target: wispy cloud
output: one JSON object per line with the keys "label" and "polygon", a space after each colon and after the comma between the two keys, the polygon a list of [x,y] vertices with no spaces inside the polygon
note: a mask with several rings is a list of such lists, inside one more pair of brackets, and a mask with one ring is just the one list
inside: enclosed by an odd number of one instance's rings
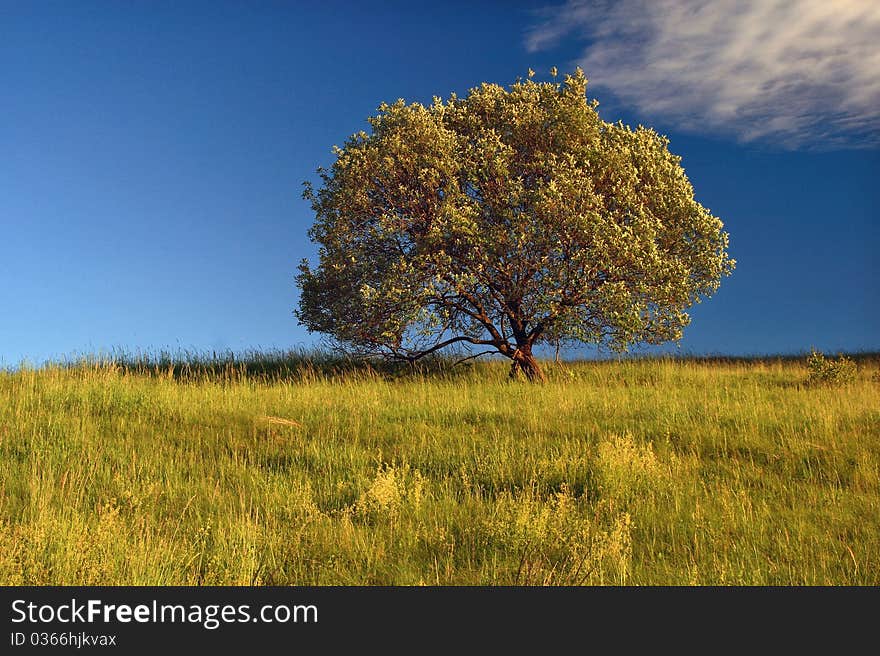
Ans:
{"label": "wispy cloud", "polygon": [[671,121],[684,130],[729,133],[744,141],[770,141],[789,148],[880,147],[880,0],[608,0],[596,1],[570,0],[567,4],[542,11],[544,19],[527,34],[526,46],[532,51],[550,48],[567,38],[582,38],[587,42],[579,63],[594,86],[607,89],[622,101],[634,106],[643,116]]}

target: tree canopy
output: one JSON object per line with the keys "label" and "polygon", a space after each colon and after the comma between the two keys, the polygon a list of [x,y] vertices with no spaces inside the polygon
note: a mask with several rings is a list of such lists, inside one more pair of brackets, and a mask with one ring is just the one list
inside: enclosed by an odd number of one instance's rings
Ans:
{"label": "tree canopy", "polygon": [[453,344],[498,353],[512,360],[511,376],[523,372],[531,381],[544,379],[533,349],[541,343],[596,343],[621,351],[639,343],[657,344],[680,339],[689,319],[687,308],[714,293],[735,265],[726,252],[729,240],[721,221],[698,203],[678,157],[668,151],[668,139],[649,128],[604,122],[586,95],[587,80],[579,68],[560,82],[538,82],[530,75],[507,88],[486,82],[463,97],[435,98],[432,104],[383,103],[368,121],[372,131],[356,133],[334,152],[336,158],[330,169],[318,169],[321,185],[306,184],[305,194],[316,216],[308,236],[319,245],[319,264],[314,268],[304,259],[296,276],[301,293],[296,316],[309,330],[325,334],[358,353],[413,361]]}

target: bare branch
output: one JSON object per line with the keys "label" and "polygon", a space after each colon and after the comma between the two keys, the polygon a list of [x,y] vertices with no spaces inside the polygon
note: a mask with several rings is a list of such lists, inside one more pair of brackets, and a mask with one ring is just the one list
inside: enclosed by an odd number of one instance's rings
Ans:
{"label": "bare branch", "polygon": [[465,362],[472,359],[475,359],[484,355],[498,353],[497,349],[496,351],[485,351],[462,358],[453,363],[453,366],[456,366]]}
{"label": "bare branch", "polygon": [[475,345],[491,345],[498,348],[498,345],[492,340],[481,340],[468,336],[457,336],[440,342],[427,349],[416,351],[410,351],[403,349],[395,349],[394,357],[413,362],[450,345],[463,342]]}

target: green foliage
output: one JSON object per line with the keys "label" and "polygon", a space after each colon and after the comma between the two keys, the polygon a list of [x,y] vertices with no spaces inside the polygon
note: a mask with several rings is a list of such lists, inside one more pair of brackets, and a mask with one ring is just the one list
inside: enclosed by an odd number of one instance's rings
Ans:
{"label": "green foliage", "polygon": [[481,347],[505,355],[528,371],[537,367],[531,348],[541,343],[592,342],[623,350],[638,342],[657,343],[679,339],[689,320],[687,308],[716,291],[722,278],[733,270],[721,221],[697,202],[678,156],[669,153],[668,140],[651,129],[604,122],[586,96],[586,79],[580,69],[560,82],[518,81],[509,88],[487,83],[470,90],[466,97],[435,98],[430,106],[401,101],[380,105],[378,115],[370,118],[371,133],[359,132],[334,151],[337,158],[329,170],[319,169],[321,184],[317,189],[307,182],[305,194],[316,215],[309,237],[320,245],[320,263],[314,268],[304,259],[296,279],[302,291],[296,317],[311,331],[324,333],[356,351],[414,360],[445,346]]}
{"label": "green foliage", "polygon": [[808,384],[815,385],[827,385],[838,386],[854,382],[856,375],[856,363],[845,355],[839,355],[837,359],[826,358],[820,351],[812,350],[807,359],[807,365],[809,373]]}

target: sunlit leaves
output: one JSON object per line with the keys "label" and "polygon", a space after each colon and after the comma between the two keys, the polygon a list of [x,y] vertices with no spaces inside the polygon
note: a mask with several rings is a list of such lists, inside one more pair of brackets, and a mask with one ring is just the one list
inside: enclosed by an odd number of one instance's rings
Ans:
{"label": "sunlit leaves", "polygon": [[678,157],[668,151],[668,140],[651,129],[604,122],[586,96],[586,80],[580,69],[560,82],[535,82],[532,74],[507,88],[485,83],[462,97],[434,98],[432,105],[384,103],[370,120],[371,132],[355,134],[334,151],[336,159],[330,170],[319,170],[320,187],[305,186],[316,217],[309,236],[320,245],[320,261],[315,268],[303,261],[296,281],[303,288],[297,316],[308,327],[364,351],[413,358],[448,343],[488,345],[511,357],[543,341],[586,341],[623,349],[637,342],[658,343],[679,338],[689,321],[686,308],[717,290],[721,278],[733,269],[721,221],[698,203]]}

